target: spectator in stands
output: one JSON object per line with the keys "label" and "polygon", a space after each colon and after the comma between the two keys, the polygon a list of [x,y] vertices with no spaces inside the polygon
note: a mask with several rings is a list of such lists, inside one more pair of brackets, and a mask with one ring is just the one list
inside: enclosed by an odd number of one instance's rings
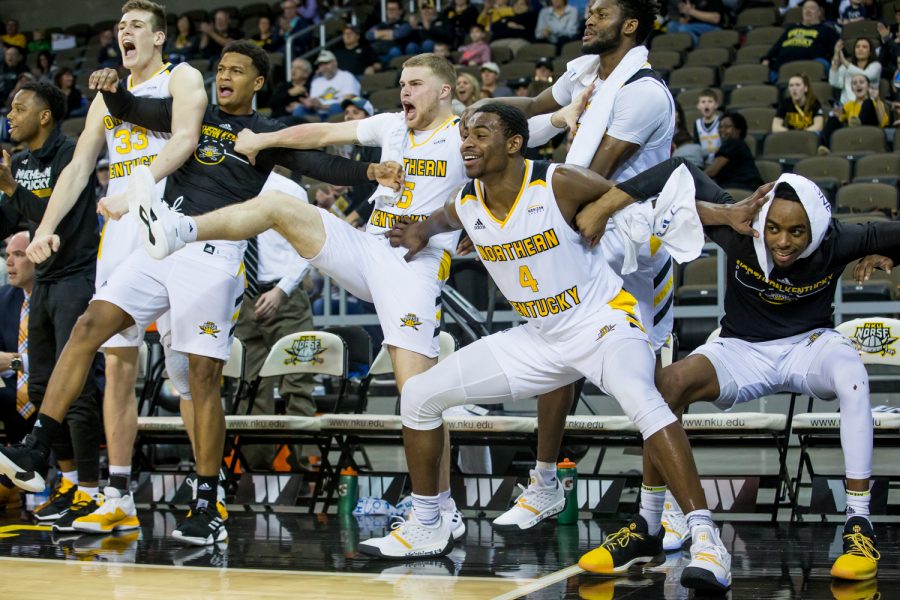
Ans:
{"label": "spectator in stands", "polygon": [[204,22],[199,25],[201,34],[199,48],[201,55],[207,58],[212,62],[219,58],[223,49],[228,43],[243,38],[243,33],[232,25],[230,13],[226,10],[220,8],[214,14],[212,23]]}
{"label": "spectator in stands", "polygon": [[400,0],[386,0],[386,20],[373,26],[366,32],[365,37],[378,55],[385,68],[393,58],[401,56],[406,45],[411,40],[412,28],[404,18],[404,11]]}
{"label": "spectator in stands", "polygon": [[897,98],[897,92],[900,91],[900,69],[897,68],[900,63],[900,1],[895,4],[895,22],[889,27],[881,23],[877,23],[878,32],[881,39],[880,60],[882,64],[882,75],[892,81],[895,92],[895,98]]}
{"label": "spectator in stands", "polygon": [[711,162],[721,146],[722,142],[719,131],[720,121],[718,97],[715,91],[711,89],[703,89],[698,97],[697,110],[699,115],[694,124],[693,137],[705,151],[708,162]]}
{"label": "spectator in stands", "polygon": [[466,72],[460,72],[457,77],[455,90],[456,98],[462,107],[454,107],[456,113],[458,108],[460,115],[464,109],[470,106],[482,98],[481,85],[478,79],[470,73]]}
{"label": "spectator in stands", "polygon": [[822,9],[815,0],[806,0],[802,6],[802,20],[801,24],[787,25],[784,32],[772,47],[761,62],[776,74],[781,65],[794,61],[805,60],[816,60],[822,63],[825,68],[829,69],[829,58],[839,37],[837,32],[830,26],[822,23]]}
{"label": "spectator in stands", "polygon": [[375,72],[380,66],[371,48],[362,40],[358,26],[348,23],[343,28],[341,41],[334,45],[331,50],[336,57],[339,68],[349,72],[358,77]]}
{"label": "spectator in stands", "polygon": [[345,210],[349,209],[349,202],[343,197],[343,193],[346,188],[342,186],[338,186],[326,183],[319,183],[314,185],[310,189],[310,194],[313,204],[322,209],[330,212],[342,219],[346,218]]}
{"label": "spectator in stands", "polygon": [[762,178],[755,164],[754,158],[749,147],[745,141],[748,127],[745,118],[738,113],[730,112],[725,114],[720,118],[719,131],[722,140],[722,144],[711,163],[705,170],[706,174],[714,180],[722,188],[737,188],[747,190],[754,190],[763,184]]}
{"label": "spectator in stands", "polygon": [[564,44],[578,38],[580,34],[580,16],[576,8],[568,4],[566,0],[551,0],[551,4],[541,9],[538,18],[534,36],[535,40],[555,44],[558,52]]}
{"label": "spectator in stands", "polygon": [[[110,180],[109,175],[109,161],[105,157],[97,161],[95,170],[96,180],[95,195],[98,200],[106,196]],[[98,216],[102,221],[102,217]]]}
{"label": "spectator in stands", "polygon": [[[349,204],[347,220],[352,226],[364,228],[372,213],[374,205],[367,201],[378,185],[373,184],[358,184],[351,187],[348,191],[346,196]],[[344,121],[351,121],[364,119],[374,114],[374,108],[370,102],[360,97],[345,99],[341,104],[344,110]],[[349,158],[359,162],[381,162],[381,148],[377,146],[369,146],[355,145],[350,148]]]}
{"label": "spectator in stands", "polygon": [[535,95],[530,93],[530,86],[532,82],[530,77],[525,76],[510,80],[507,83],[508,87],[513,90],[513,95],[519,97],[532,97]]}
{"label": "spectator in stands", "polygon": [[446,60],[452,64],[454,61],[451,53],[450,44],[443,42],[436,42],[433,52],[436,55]]}
{"label": "spectator in stands", "polygon": [[6,21],[5,28],[5,34],[0,37],[4,46],[14,46],[20,48],[24,53],[27,46],[27,40],[24,34],[19,31],[19,22],[13,18]]}
{"label": "spectator in stands", "polygon": [[454,38],[452,24],[436,11],[434,0],[419,0],[419,14],[411,14],[408,20],[412,30],[410,40],[406,46],[406,54],[417,54],[425,52],[432,52],[437,41],[451,42]]}
{"label": "spectator in stands", "polygon": [[823,130],[824,122],[824,112],[822,107],[811,88],[808,76],[804,74],[797,74],[790,77],[788,85],[787,96],[782,98],[772,124],[772,132],[781,132],[791,130],[803,130],[818,133]]}
{"label": "spectator in stands", "polygon": [[470,43],[459,48],[460,53],[459,64],[464,65],[481,65],[491,60],[491,50],[486,41],[486,33],[483,26],[476,23],[470,28],[469,33]]}
{"label": "spectator in stands", "polygon": [[542,57],[536,61],[534,75],[529,87],[529,96],[534,97],[553,85],[554,77],[554,69],[553,60],[548,57]]}
{"label": "spectator in stands", "polygon": [[705,165],[705,155],[702,146],[696,142],[692,136],[686,131],[680,130],[675,133],[672,143],[672,157],[675,158],[679,157],[684,158],[702,170]]}
{"label": "spectator in stands", "polygon": [[197,32],[194,24],[189,17],[185,15],[181,15],[176,22],[176,35],[167,39],[167,44],[166,53],[168,60],[174,63],[186,62],[197,56],[199,50],[200,38]]}
{"label": "spectator in stands", "polygon": [[27,53],[31,54],[35,54],[42,51],[46,51],[50,52],[52,48],[51,44],[44,30],[36,30],[32,32],[32,38],[27,45]]}
{"label": "spectator in stands", "polygon": [[889,114],[884,102],[879,99],[878,87],[870,87],[868,78],[864,75],[854,75],[851,80],[851,88],[855,98],[848,102],[835,106],[825,124],[822,135],[822,144],[819,148],[819,154],[828,154],[832,135],[834,131],[843,127],[866,126],[887,127],[890,121]]}
{"label": "spectator in stands", "polygon": [[296,123],[295,119],[289,118],[297,108],[302,106],[312,110],[314,105],[309,96],[309,80],[312,74],[312,66],[305,58],[295,58],[291,64],[291,81],[278,83],[273,91],[269,105],[272,111],[271,116],[282,121]]}
{"label": "spectator in stands", "polygon": [[840,18],[838,22],[842,25],[858,21],[869,19],[869,10],[874,7],[868,7],[860,0],[849,0],[848,4],[840,10]]}
{"label": "spectator in stands", "polygon": [[79,88],[75,86],[75,78],[71,69],[67,67],[62,67],[57,73],[54,82],[57,87],[61,90],[66,97],[66,109],[65,118],[81,116],[86,115],[86,103],[82,93]]}
{"label": "spectator in stands", "polygon": [[299,31],[302,27],[302,20],[298,12],[298,3],[294,0],[285,0],[281,3],[282,11],[277,20],[277,28],[282,38],[286,38],[290,35]]}
{"label": "spectator in stands", "polygon": [[33,74],[36,80],[52,84],[58,69],[54,63],[54,55],[47,51],[40,51],[37,56],[35,67],[33,70]]}
{"label": "spectator in stands", "polygon": [[881,76],[882,66],[878,61],[871,41],[865,38],[858,38],[853,45],[853,58],[848,60],[844,53],[844,40],[838,40],[835,45],[829,76],[829,82],[833,87],[841,90],[840,102],[844,103],[854,100],[854,95],[851,86],[851,79],[857,75],[863,75],[867,77],[870,85],[878,85]]}
{"label": "spectator in stands", "polygon": [[698,43],[700,36],[705,32],[721,29],[725,15],[725,10],[721,0],[685,0],[678,3],[678,11],[679,15],[677,19],[668,23],[667,29],[668,33],[687,33],[691,35],[694,45]]}
{"label": "spectator in stands", "polygon": [[481,79],[481,94],[482,98],[491,98],[508,97],[513,96],[512,90],[505,85],[498,84],[501,72],[500,67],[494,62],[488,62],[483,64],[480,71]]}
{"label": "spectator in stands", "polygon": [[537,13],[533,11],[529,0],[513,0],[512,14],[505,14],[490,25],[491,40],[512,39],[530,41],[534,40],[533,36],[537,23]]}
{"label": "spectator in stands", "polygon": [[279,49],[281,42],[278,37],[277,31],[273,28],[271,18],[265,15],[258,17],[257,26],[257,33],[251,38],[253,42],[267,52],[275,52]]}
{"label": "spectator in stands", "polygon": [[122,64],[122,59],[116,36],[110,28],[99,32],[99,47],[97,58],[97,64],[98,68],[119,68]]}
{"label": "spectator in stands", "polygon": [[4,59],[0,67],[0,104],[5,105],[9,96],[16,86],[20,75],[28,70],[23,57],[21,49],[15,46],[10,46],[4,50]]}
{"label": "spectator in stands", "polygon": [[478,9],[471,5],[468,0],[454,0],[442,13],[450,25],[454,38],[451,47],[457,47],[463,44],[467,36],[470,32],[471,26],[477,23],[479,13]]}
{"label": "spectator in stands", "polygon": [[513,16],[514,12],[508,0],[484,0],[481,12],[478,17],[477,21],[486,30],[490,30],[492,25],[496,22],[505,17]]}
{"label": "spectator in stands", "polygon": [[322,50],[316,61],[318,74],[313,79],[310,86],[310,97],[313,107],[312,111],[307,106],[302,105],[294,110],[293,115],[298,118],[317,112],[325,118],[341,112],[341,103],[343,99],[359,96],[361,92],[360,83],[351,73],[338,68],[336,57],[333,53],[327,50]]}

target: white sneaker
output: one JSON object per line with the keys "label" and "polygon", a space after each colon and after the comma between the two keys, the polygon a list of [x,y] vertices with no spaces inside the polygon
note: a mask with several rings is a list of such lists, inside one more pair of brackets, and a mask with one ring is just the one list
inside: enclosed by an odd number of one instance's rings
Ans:
{"label": "white sneaker", "polygon": [[693,532],[693,542],[690,549],[691,561],[682,572],[681,583],[684,587],[706,592],[724,592],[730,587],[732,579],[731,570],[731,558],[720,538],[718,530],[708,526],[699,526]]}
{"label": "white sneaker", "polygon": [[127,191],[129,203],[129,211],[136,223],[146,251],[155,259],[162,259],[183,247],[186,243],[177,237],[178,222],[180,215],[169,207],[157,194],[155,181],[148,167],[144,165],[139,165],[133,168],[129,177]]}
{"label": "white sneaker", "polygon": [[130,493],[121,495],[118,489],[111,487],[105,487],[103,493],[106,499],[96,510],[89,514],[76,518],[71,525],[75,531],[90,533],[109,533],[139,529],[140,525],[136,512],[133,497]]}
{"label": "white sneaker", "polygon": [[443,520],[449,524],[452,536],[454,541],[458,540],[464,536],[466,532],[466,525],[462,514],[457,508],[452,511],[441,513]]}
{"label": "white sneaker", "polygon": [[408,519],[395,522],[392,526],[393,531],[388,535],[381,538],[373,538],[359,543],[359,550],[363,553],[389,559],[405,559],[417,557],[436,557],[446,555],[451,549],[453,545],[453,539],[449,524],[442,517],[435,527],[427,527],[419,523],[414,509]]}
{"label": "white sneaker", "polygon": [[528,488],[518,485],[523,491],[518,497],[514,506],[492,521],[492,527],[500,529],[512,529],[516,528],[523,530],[533,527],[545,519],[560,513],[565,508],[565,493],[558,478],[555,487],[547,488],[537,488],[536,470],[531,470]]}
{"label": "white sneaker", "polygon": [[664,550],[668,552],[677,550],[682,548],[686,540],[690,539],[690,530],[688,526],[686,516],[677,506],[665,501],[661,521],[662,526],[665,530],[663,545]]}

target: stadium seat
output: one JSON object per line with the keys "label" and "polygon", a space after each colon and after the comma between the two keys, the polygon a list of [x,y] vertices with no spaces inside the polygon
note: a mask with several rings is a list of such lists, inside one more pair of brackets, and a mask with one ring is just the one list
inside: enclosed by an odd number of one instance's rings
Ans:
{"label": "stadium seat", "polygon": [[[735,28],[739,30],[750,29],[748,35],[759,29],[766,28],[777,29],[774,27],[769,27],[776,25],[780,15],[775,7],[759,7],[745,9],[739,12],[736,19]],[[780,34],[781,28],[777,28]]]}
{"label": "stadium seat", "polygon": [[391,69],[401,69],[404,62],[413,56],[409,54],[404,54],[393,58],[389,61],[388,68]]}
{"label": "stadium seat", "polygon": [[837,90],[830,85],[827,81],[813,81],[811,84],[811,89],[822,106],[826,120],[829,109],[829,100],[835,99]]}
{"label": "stadium seat", "polygon": [[859,224],[866,224],[871,222],[890,221],[891,219],[882,212],[869,212],[867,213],[835,213],[834,218],[844,224],[850,225]]}
{"label": "stadium seat", "polygon": [[670,71],[679,67],[682,63],[682,57],[681,53],[673,50],[650,50],[648,59],[653,68],[657,70],[664,69]]}
{"label": "stadium seat", "polygon": [[369,97],[369,99],[375,109],[380,112],[387,111],[394,111],[400,107],[400,88],[393,88],[391,89],[384,89],[373,92]]}
{"label": "stadium seat", "polygon": [[786,11],[783,15],[782,22],[783,25],[791,25],[800,24],[802,21],[802,7],[796,6]]}
{"label": "stadium seat", "polygon": [[806,131],[787,131],[771,133],[765,139],[762,158],[779,162],[783,164],[792,164],[802,159],[816,154],[819,138],[815,133]]}
{"label": "stadium seat", "polygon": [[844,24],[841,33],[842,40],[855,40],[859,38],[866,38],[872,40],[880,40],[881,36],[878,30],[877,22],[873,20],[863,20]]}
{"label": "stadium seat", "polygon": [[[717,260],[715,256],[708,256],[699,258],[682,266],[682,282],[676,290],[677,306],[715,305],[717,301]],[[708,335],[717,325],[717,318],[692,318],[690,319],[676,319],[676,332],[682,349],[690,351],[702,344]],[[735,199],[741,200],[743,196]]]}
{"label": "stadium seat", "polygon": [[582,55],[582,40],[574,40],[563,45],[560,52],[559,56],[567,60],[571,60]]}
{"label": "stadium seat", "polygon": [[184,16],[187,16],[195,25],[204,22],[208,22],[210,19],[210,15],[206,10],[202,9],[193,9],[180,13]]}
{"label": "stadium seat", "polygon": [[748,85],[732,90],[727,106],[731,110],[737,110],[749,107],[773,107],[778,101],[778,89],[770,85]]}
{"label": "stadium seat", "polygon": [[[362,327],[353,325],[333,326],[324,328],[323,331],[337,335],[346,343],[348,351],[348,376],[352,377],[354,373],[367,372],[372,362],[372,339],[368,332]],[[351,409],[346,405],[338,405],[337,401],[342,399],[336,395],[330,394],[331,398],[316,398],[317,408],[321,412],[341,412],[341,407],[345,410]],[[358,391],[356,406],[352,409],[357,413],[365,412],[367,397],[361,386]],[[332,403],[330,399],[337,400]],[[350,400],[348,395],[345,400]]]}
{"label": "stadium seat", "polygon": [[516,60],[504,65],[501,69],[501,79],[508,80],[524,77],[534,77],[535,67],[534,62],[526,61],[521,61],[517,58]]}
{"label": "stadium seat", "polygon": [[841,277],[843,300],[847,302],[880,301],[888,301],[895,300],[897,296],[896,288],[890,274],[880,270],[874,270],[869,279],[861,284],[856,282],[854,272],[856,261],[846,267]]}
{"label": "stadium seat", "polygon": [[491,57],[492,61],[502,65],[513,60],[514,55],[511,49],[506,46],[498,46],[494,47],[491,47]]}
{"label": "stadium seat", "polygon": [[687,54],[685,65],[690,67],[703,66],[707,66],[715,68],[723,67],[731,62],[732,58],[732,52],[730,48],[722,47],[712,47],[708,48],[698,48]]}
{"label": "stadium seat", "polygon": [[84,128],[86,117],[73,117],[64,120],[61,125],[61,132],[74,140],[77,140]]}
{"label": "stadium seat", "polygon": [[776,26],[768,26],[764,27],[757,27],[747,32],[744,43],[744,47],[753,46],[765,46],[770,49],[778,40],[784,32],[784,28]]}
{"label": "stadium seat", "polygon": [[805,177],[811,180],[819,186],[833,205],[835,202],[836,194],[839,187],[849,182],[851,170],[851,163],[846,158],[830,155],[831,156],[812,157],[801,160],[794,167],[794,173]]}
{"label": "stadium seat", "polygon": [[684,33],[667,33],[659,36],[652,39],[651,46],[652,50],[668,50],[684,52],[690,49],[693,45],[693,40],[690,34]]}
{"label": "stadium seat", "polygon": [[392,69],[376,73],[363,75],[360,81],[361,90],[365,93],[372,93],[379,90],[397,88],[400,72]]}
{"label": "stadium seat", "polygon": [[758,64],[737,64],[729,67],[725,69],[722,84],[722,88],[726,90],[742,87],[749,85],[764,85],[768,83],[769,79],[769,70],[766,66]]}
{"label": "stadium seat", "polygon": [[713,87],[716,83],[716,74],[715,70],[709,67],[684,67],[674,70],[670,75],[669,87],[672,92],[679,92],[685,89]]}
{"label": "stadium seat", "polygon": [[755,163],[760,174],[764,182],[771,182],[776,181],[783,171],[782,165],[776,162],[764,160],[757,160]]}
{"label": "stadium seat", "polygon": [[518,50],[515,55],[515,61],[535,62],[541,58],[548,57],[552,58],[557,56],[556,48],[553,44],[545,43],[532,43]]}
{"label": "stadium seat", "polygon": [[268,16],[272,14],[270,6],[265,3],[251,3],[240,8],[240,19],[256,18],[263,16]]}
{"label": "stadium seat", "polygon": [[886,148],[885,134],[883,129],[873,126],[859,126],[855,127],[846,127],[839,129],[833,133],[830,146],[832,154],[845,156],[852,160],[858,157],[885,152]]}
{"label": "stadium seat", "polygon": [[836,199],[836,207],[838,211],[854,212],[862,212],[883,211],[887,214],[893,215],[897,214],[897,190],[895,186],[879,183],[853,183],[841,187],[838,191]]}
{"label": "stadium seat", "polygon": [[771,45],[759,44],[754,45],[746,45],[738,49],[738,50],[735,56],[734,64],[759,64],[765,55],[766,56],[771,48]]}
{"label": "stadium seat", "polygon": [[719,29],[703,33],[699,38],[698,49],[721,48],[734,49],[740,44],[740,37],[738,32],[732,29]]}
{"label": "stadium seat", "polygon": [[512,53],[514,59],[516,54],[522,47],[528,46],[529,42],[520,38],[508,38],[504,39],[496,40],[490,43],[490,47],[493,55],[495,48],[500,48],[504,47],[509,49]]}
{"label": "stadium seat", "polygon": [[738,111],[747,121],[749,135],[760,135],[764,136],[770,133],[773,119],[776,113],[775,108],[765,107],[745,107]]}
{"label": "stadium seat", "polygon": [[900,177],[900,155],[893,153],[879,153],[881,154],[868,155],[861,158],[857,161],[856,166],[855,175],[853,179],[853,183],[884,183],[890,185],[896,186]]}
{"label": "stadium seat", "polygon": [[822,63],[814,60],[808,61],[794,61],[781,65],[778,71],[778,77],[777,84],[786,86],[790,78],[798,73],[805,74],[809,77],[810,81],[820,81],[825,79],[825,69]]}

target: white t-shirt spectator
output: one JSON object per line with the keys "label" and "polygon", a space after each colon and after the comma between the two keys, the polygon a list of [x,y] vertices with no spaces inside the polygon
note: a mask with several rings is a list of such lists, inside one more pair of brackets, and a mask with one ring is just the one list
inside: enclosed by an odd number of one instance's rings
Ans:
{"label": "white t-shirt spectator", "polygon": [[360,83],[352,74],[347,71],[338,69],[335,75],[331,79],[327,79],[323,76],[316,76],[312,81],[310,91],[311,96],[318,99],[325,107],[338,103],[347,97],[359,96],[361,92]]}

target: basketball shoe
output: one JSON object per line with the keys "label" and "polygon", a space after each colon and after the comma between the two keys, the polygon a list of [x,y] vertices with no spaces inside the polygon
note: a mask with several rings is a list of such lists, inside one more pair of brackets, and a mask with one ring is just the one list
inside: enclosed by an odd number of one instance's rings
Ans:
{"label": "basketball shoe", "polygon": [[140,523],[137,517],[133,497],[130,493],[122,495],[119,489],[107,486],[104,490],[105,501],[93,513],[76,518],[72,524],[75,531],[87,533],[108,533],[140,529]]}
{"label": "basketball shoe", "polygon": [[186,245],[177,235],[179,214],[162,201],[155,189],[155,179],[147,166],[139,165],[132,169],[128,184],[129,210],[135,221],[146,251],[155,259],[162,259]]}
{"label": "basketball shoe", "polygon": [[704,592],[720,593],[725,591],[731,586],[731,558],[720,538],[717,530],[706,525],[696,527],[692,533],[691,560],[682,572],[681,583],[684,587]]}
{"label": "basketball shoe", "polygon": [[665,502],[661,519],[661,524],[665,531],[663,542],[664,551],[673,551],[681,549],[686,540],[690,538],[690,530],[685,516],[678,506],[667,501]]}
{"label": "basketball shoe", "polygon": [[[221,483],[217,487],[217,497],[216,508],[222,521],[228,521],[229,515],[225,503],[225,491]],[[191,474],[186,480],[187,485],[192,489],[192,498],[187,516],[190,517],[193,509],[195,507],[198,496],[197,489],[197,478],[196,474]]]}
{"label": "basketball shoe", "polygon": [[33,493],[42,492],[46,487],[45,476],[49,468],[48,460],[49,448],[46,455],[38,446],[38,441],[31,433],[25,437],[21,443],[5,447],[0,447],[0,474],[6,475],[18,487]]}
{"label": "basketball shoe", "polygon": [[492,521],[492,526],[497,529],[515,529],[524,530],[533,527],[542,521],[561,512],[565,506],[565,493],[558,478],[554,487],[538,487],[538,481],[535,469],[531,470],[528,488],[518,485],[522,490],[513,507]]}
{"label": "basketball shoe", "polygon": [[466,531],[466,526],[462,513],[457,509],[445,512],[441,512],[442,519],[448,523],[450,528],[452,537],[454,541],[458,540],[464,536]]}
{"label": "basketball shoe", "polygon": [[214,507],[206,506],[198,509],[194,508],[172,533],[173,538],[189,544],[201,546],[214,544],[218,542],[223,542],[229,538],[223,521]]}
{"label": "basketball shoe", "polygon": [[656,535],[649,535],[646,520],[639,515],[635,515],[632,521],[625,527],[607,536],[601,546],[587,553],[580,558],[578,565],[586,571],[599,574],[616,575],[627,573],[631,568],[638,566],[651,566],[664,563],[665,556],[662,544],[664,533],[662,527]]}
{"label": "basketball shoe", "polygon": [[57,532],[75,532],[73,524],[77,518],[91,514],[99,508],[103,503],[104,499],[102,494],[98,494],[95,498],[80,490],[76,490],[74,495],[72,504],[67,512],[53,523],[52,527],[52,531]]}
{"label": "basketball shoe", "polygon": [[876,539],[871,523],[863,517],[856,516],[848,519],[844,526],[843,537],[843,554],[836,559],[831,570],[831,575],[837,578],[851,580],[865,580],[874,578],[877,573],[878,561],[881,555],[876,548]]}
{"label": "basketball shoe", "polygon": [[72,504],[73,498],[77,489],[77,485],[64,477],[61,477],[60,481],[47,501],[42,504],[34,510],[34,517],[39,521],[51,521],[59,518],[66,514]]}
{"label": "basketball shoe", "polygon": [[359,543],[359,550],[363,553],[390,559],[400,559],[434,557],[444,556],[452,549],[453,539],[450,524],[441,517],[436,525],[432,527],[427,527],[419,522],[413,509],[408,519],[400,519],[392,525],[392,531],[389,535],[379,538],[373,538]]}

